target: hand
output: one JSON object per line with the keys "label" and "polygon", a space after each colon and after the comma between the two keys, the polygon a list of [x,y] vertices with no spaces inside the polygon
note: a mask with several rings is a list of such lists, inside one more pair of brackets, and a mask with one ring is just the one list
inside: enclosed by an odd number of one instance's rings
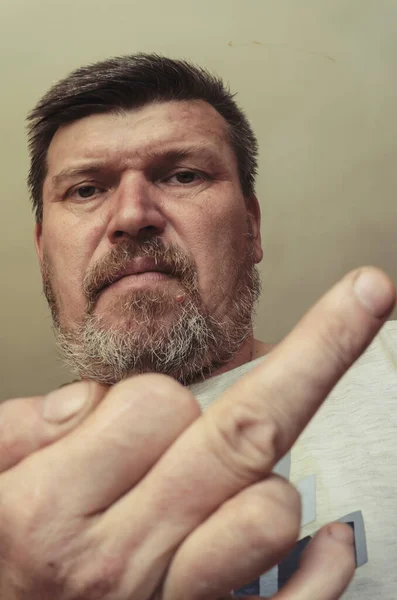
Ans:
{"label": "hand", "polygon": [[[169,378],[158,375],[136,376],[109,389],[93,383],[80,383],[61,390],[45,401],[60,407],[65,392],[70,406],[83,395],[88,403],[76,416],[59,424],[42,420],[42,398],[7,401],[0,409],[0,559],[0,598],[11,600],[218,600],[277,564],[296,543],[300,524],[299,494],[287,481],[271,473],[274,466],[293,444],[337,381],[368,345],[393,307],[396,296],[391,282],[381,272],[370,270],[377,280],[368,286],[373,298],[360,303],[353,291],[358,272],[348,275],[321,300],[263,363],[231,388],[202,415],[191,393]],[[309,545],[299,571],[275,598],[279,600],[334,600],[340,596],[355,572],[352,546],[328,536],[329,530],[352,536],[347,525],[335,524],[324,527]]]}

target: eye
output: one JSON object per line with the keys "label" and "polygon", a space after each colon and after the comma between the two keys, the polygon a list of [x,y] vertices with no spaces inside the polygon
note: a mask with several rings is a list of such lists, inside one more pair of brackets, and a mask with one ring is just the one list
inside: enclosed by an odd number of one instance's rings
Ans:
{"label": "eye", "polygon": [[76,188],[72,190],[66,195],[71,196],[73,196],[82,199],[89,199],[96,195],[97,191],[103,189],[93,185],[84,185]]}
{"label": "eye", "polygon": [[205,179],[205,174],[195,171],[191,171],[185,170],[187,171],[181,171],[168,178],[166,181],[170,183],[179,184],[185,185],[193,183],[197,181],[201,181]]}

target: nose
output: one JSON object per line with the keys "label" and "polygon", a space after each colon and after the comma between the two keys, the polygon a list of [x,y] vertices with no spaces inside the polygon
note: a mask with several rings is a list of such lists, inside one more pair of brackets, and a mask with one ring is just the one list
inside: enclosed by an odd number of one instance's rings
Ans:
{"label": "nose", "polygon": [[117,243],[126,238],[135,238],[161,234],[164,230],[166,225],[166,220],[160,208],[158,200],[158,192],[150,182],[140,173],[127,175],[121,179],[118,187],[110,201],[112,206],[112,214],[108,226],[107,234],[109,241],[113,244]]}

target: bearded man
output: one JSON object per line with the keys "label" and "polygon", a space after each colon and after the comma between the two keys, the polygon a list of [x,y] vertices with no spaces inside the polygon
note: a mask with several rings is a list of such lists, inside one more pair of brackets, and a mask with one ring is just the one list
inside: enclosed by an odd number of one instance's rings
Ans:
{"label": "bearded man", "polygon": [[[395,291],[388,277],[372,267],[349,274],[320,301],[290,335],[276,348],[254,339],[252,320],[260,289],[257,265],[261,260],[260,209],[255,190],[258,145],[249,122],[221,80],[191,63],[150,55],[117,57],[79,69],[55,85],[30,113],[30,187],[36,218],[36,246],[58,346],[80,381],[43,397],[11,400],[2,406],[2,418],[12,433],[0,443],[2,542],[1,598],[5,600],[94,600],[214,600],[244,594],[288,600],[330,600],[341,596],[356,568],[367,562],[362,505],[352,512],[347,499],[340,510],[337,502],[323,497],[315,514],[316,475],[321,495],[329,467],[298,456],[295,464],[289,450],[335,384],[373,339],[394,306]],[[288,480],[297,464],[303,478],[296,482],[303,500]],[[360,587],[353,588],[351,598],[373,598]],[[305,526],[311,526],[310,534],[298,539]],[[325,520],[345,521],[321,527]]]}

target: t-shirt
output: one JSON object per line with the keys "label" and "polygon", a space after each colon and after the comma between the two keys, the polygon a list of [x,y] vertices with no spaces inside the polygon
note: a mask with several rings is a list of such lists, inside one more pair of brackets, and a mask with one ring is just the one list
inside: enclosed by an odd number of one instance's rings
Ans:
{"label": "t-shirt", "polygon": [[[288,478],[300,491],[302,499],[302,525],[298,544],[284,561],[255,581],[234,592],[236,596],[247,594],[269,597],[280,589],[298,567],[300,554],[316,531],[331,521],[347,521],[354,531],[357,569],[353,580],[343,597],[347,600],[397,600],[397,321],[391,321],[386,324],[367,350],[338,383],[285,458],[274,469]],[[209,379],[190,388],[204,411],[225,389],[263,360],[266,356],[224,374]]]}

